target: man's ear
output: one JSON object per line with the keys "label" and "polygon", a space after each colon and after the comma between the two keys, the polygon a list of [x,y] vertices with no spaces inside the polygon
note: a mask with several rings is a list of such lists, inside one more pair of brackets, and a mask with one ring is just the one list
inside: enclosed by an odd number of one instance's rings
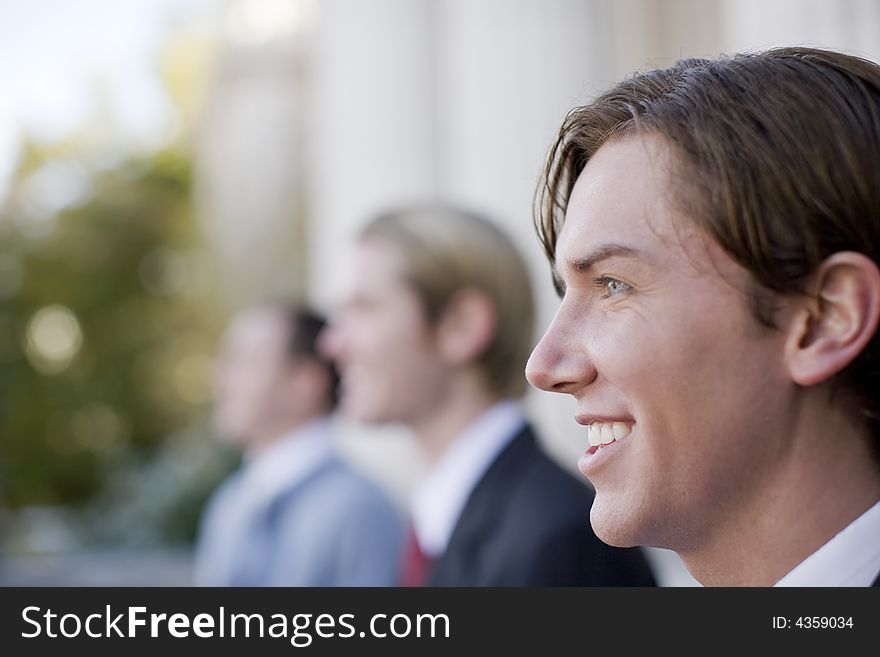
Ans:
{"label": "man's ear", "polygon": [[489,348],[497,330],[497,313],[494,305],[484,292],[473,289],[466,289],[457,293],[446,307],[437,327],[437,342],[441,354],[449,363],[457,365],[467,364],[476,360]]}
{"label": "man's ear", "polygon": [[864,349],[876,333],[880,316],[880,270],[875,262],[866,256],[856,252],[846,251],[835,253],[824,260],[816,272],[802,306],[792,315],[785,347],[785,359],[792,379],[800,385],[809,386],[826,381],[849,365]]}

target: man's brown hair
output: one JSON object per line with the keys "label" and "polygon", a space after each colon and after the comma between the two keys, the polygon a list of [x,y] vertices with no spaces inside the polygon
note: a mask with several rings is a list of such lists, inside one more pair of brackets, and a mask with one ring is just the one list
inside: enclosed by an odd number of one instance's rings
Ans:
{"label": "man's brown hair", "polygon": [[[755,279],[751,302],[759,322],[772,327],[773,315],[766,291],[793,295],[804,291],[808,279],[822,261],[837,251],[857,251],[880,263],[880,66],[865,59],[827,50],[793,47],[716,59],[685,59],[666,69],[638,73],[567,116],[552,148],[535,198],[535,223],[549,260],[554,263],[556,243],[573,185],[589,159],[608,141],[645,132],[658,135],[672,148],[674,164],[672,199]],[[867,420],[874,435],[880,435],[880,345],[876,335],[858,358],[837,377],[837,384],[855,404],[855,409]]]}

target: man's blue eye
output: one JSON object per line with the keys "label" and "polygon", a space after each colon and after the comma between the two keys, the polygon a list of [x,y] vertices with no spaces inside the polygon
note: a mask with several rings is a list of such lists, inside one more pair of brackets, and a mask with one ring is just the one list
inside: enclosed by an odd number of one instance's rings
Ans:
{"label": "man's blue eye", "polygon": [[603,291],[603,298],[613,297],[628,293],[631,289],[631,286],[619,280],[608,277],[601,277],[595,280]]}

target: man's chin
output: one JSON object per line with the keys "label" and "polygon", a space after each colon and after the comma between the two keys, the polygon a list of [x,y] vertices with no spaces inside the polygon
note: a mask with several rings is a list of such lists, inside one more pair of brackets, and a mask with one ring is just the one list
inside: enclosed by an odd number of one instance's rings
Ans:
{"label": "man's chin", "polygon": [[640,545],[636,533],[628,520],[627,515],[595,501],[590,511],[590,522],[594,532],[599,539],[610,546],[624,548]]}

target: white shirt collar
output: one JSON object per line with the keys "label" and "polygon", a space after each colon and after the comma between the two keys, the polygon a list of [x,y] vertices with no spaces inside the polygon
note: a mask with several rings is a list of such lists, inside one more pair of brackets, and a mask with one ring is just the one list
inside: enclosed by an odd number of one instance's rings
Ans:
{"label": "white shirt collar", "polygon": [[774,586],[781,587],[829,586],[842,587],[870,586],[880,571],[880,502],[878,502],[777,582]]}
{"label": "white shirt collar", "polygon": [[472,491],[485,472],[498,455],[519,432],[525,424],[525,419],[518,403],[512,400],[505,400],[495,404],[462,431],[414,493],[411,508],[413,528],[421,548],[428,556],[435,557],[444,552],[460,515]]}
{"label": "white shirt collar", "polygon": [[285,435],[256,455],[247,457],[240,488],[247,492],[246,497],[256,505],[267,503],[284,490],[289,488],[303,480],[327,459],[332,454],[331,435],[331,424],[329,418],[321,417],[310,421]]}

